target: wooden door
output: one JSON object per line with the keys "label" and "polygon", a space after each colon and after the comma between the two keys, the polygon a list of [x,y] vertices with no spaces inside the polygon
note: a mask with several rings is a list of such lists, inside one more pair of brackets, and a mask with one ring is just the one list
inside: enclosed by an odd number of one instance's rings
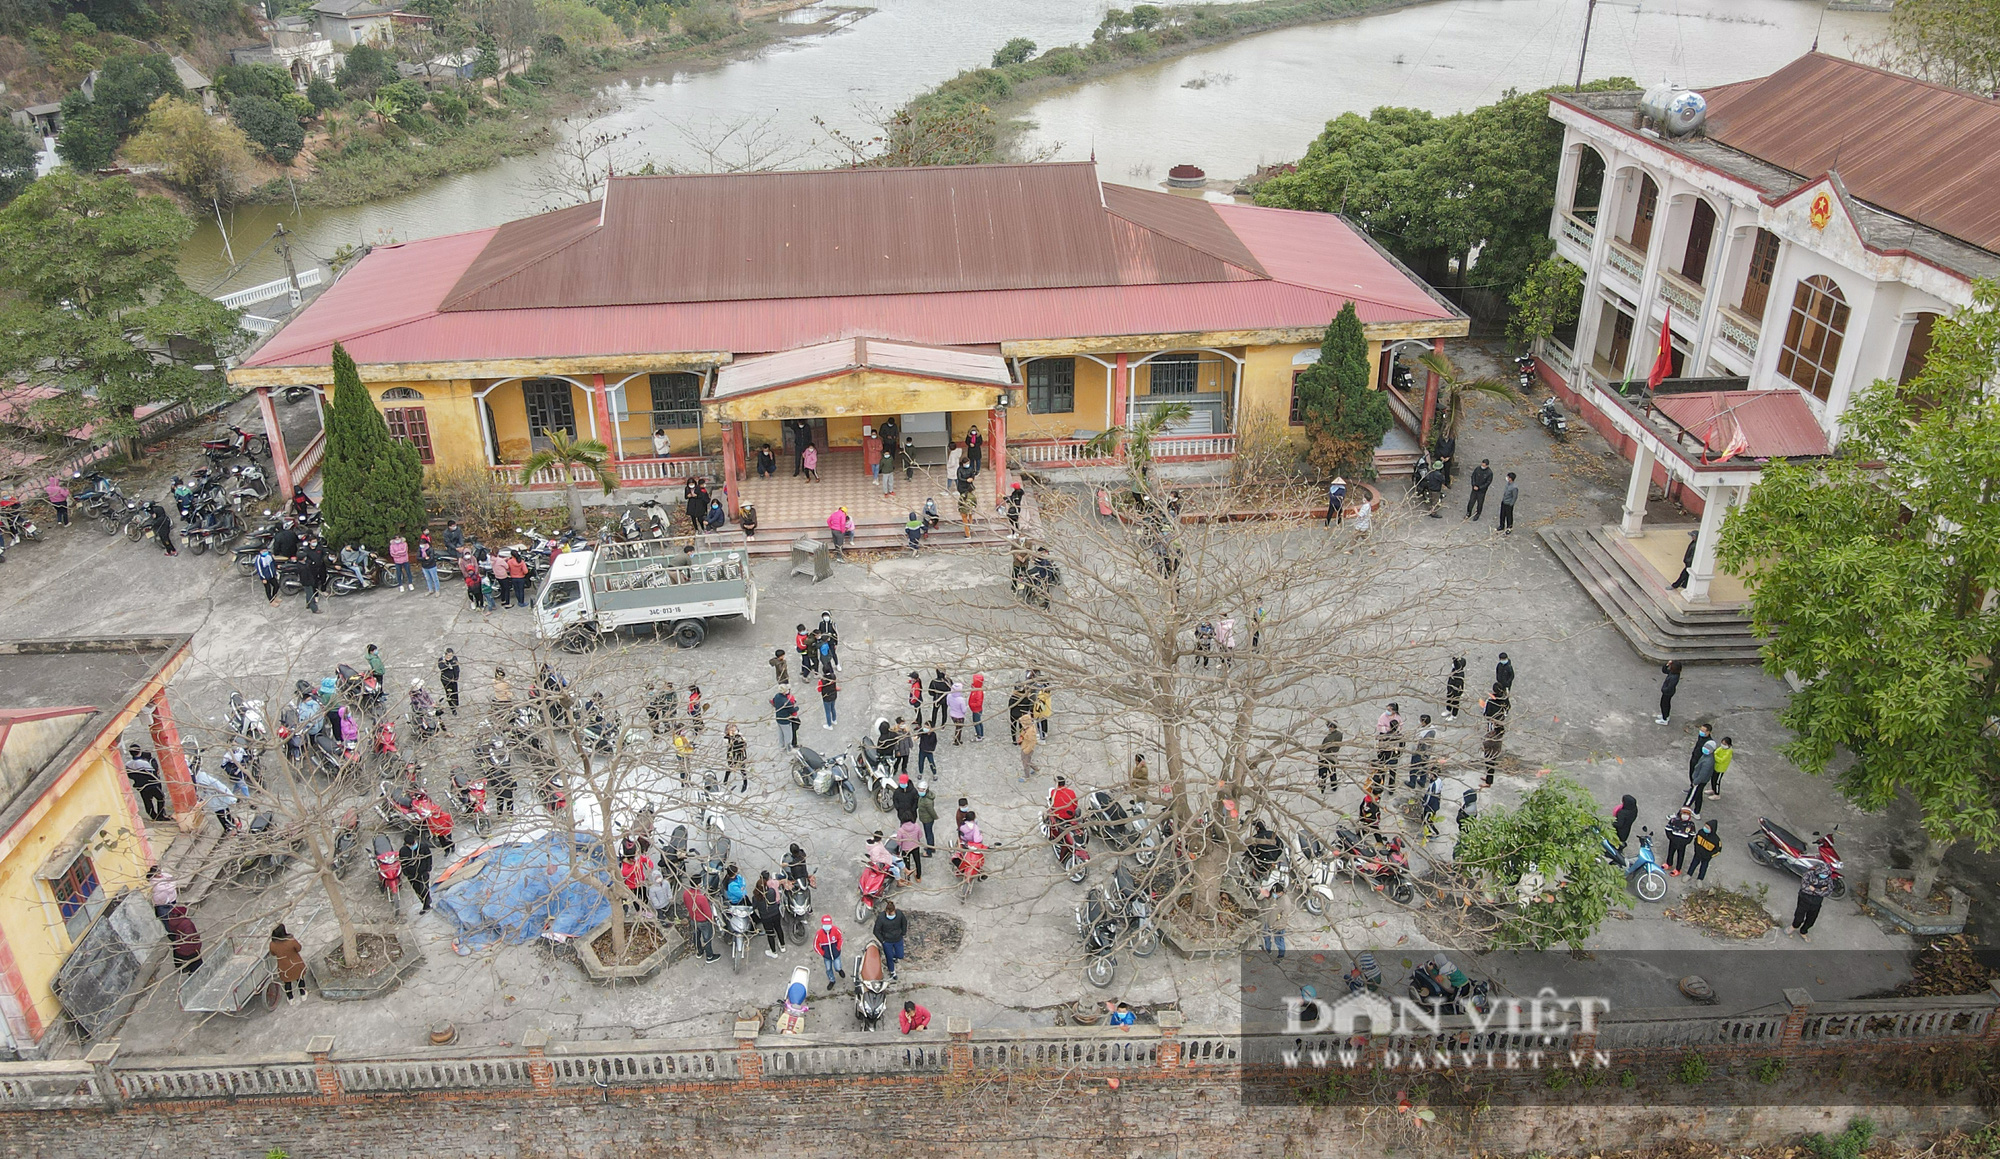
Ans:
{"label": "wooden door", "polygon": [[1631,247],[1642,253],[1647,252],[1658,199],[1658,187],[1649,176],[1642,176],[1630,240]]}
{"label": "wooden door", "polygon": [[1705,285],[1705,278],[1716,220],[1713,210],[1705,200],[1696,199],[1690,221],[1689,233],[1680,271],[1683,277],[1698,285]]}
{"label": "wooden door", "polygon": [[1629,351],[1634,329],[1634,318],[1630,315],[1618,310],[1615,314],[1610,356],[1613,372],[1621,376],[1627,372]]}

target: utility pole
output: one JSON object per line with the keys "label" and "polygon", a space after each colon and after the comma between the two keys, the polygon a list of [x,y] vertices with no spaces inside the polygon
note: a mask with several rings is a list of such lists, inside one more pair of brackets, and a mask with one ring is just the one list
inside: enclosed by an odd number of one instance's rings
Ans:
{"label": "utility pole", "polygon": [[298,309],[302,300],[301,288],[287,237],[290,235],[281,222],[276,228],[276,237],[279,252],[287,268],[290,306],[292,310]]}
{"label": "utility pole", "polygon": [[1576,80],[1574,87],[1574,91],[1580,91],[1583,77],[1589,37],[1595,7],[1597,0],[1587,0],[1586,20],[1583,32],[1582,44],[1580,48]]}

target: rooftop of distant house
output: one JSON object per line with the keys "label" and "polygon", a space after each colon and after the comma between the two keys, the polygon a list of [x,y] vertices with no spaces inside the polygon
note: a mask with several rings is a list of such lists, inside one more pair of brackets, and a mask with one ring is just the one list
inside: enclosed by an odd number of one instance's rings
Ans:
{"label": "rooftop of distant house", "polygon": [[0,641],[0,801],[0,831],[4,831],[111,723],[113,719],[182,656],[192,637],[180,635],[95,637]]}

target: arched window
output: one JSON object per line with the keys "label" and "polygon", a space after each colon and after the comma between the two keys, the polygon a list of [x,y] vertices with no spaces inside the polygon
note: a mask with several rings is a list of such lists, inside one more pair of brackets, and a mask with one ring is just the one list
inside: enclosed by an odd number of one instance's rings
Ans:
{"label": "arched window", "polygon": [[1570,204],[1572,215],[1587,223],[1595,223],[1601,201],[1603,182],[1606,167],[1603,158],[1594,150],[1585,146],[1579,148],[1576,177]]}
{"label": "arched window", "polygon": [[422,401],[424,397],[421,392],[411,388],[403,387],[396,387],[384,391],[381,397],[384,402],[397,401]]}
{"label": "arched window", "polygon": [[1777,369],[1779,374],[1823,401],[1828,400],[1850,311],[1843,294],[1833,280],[1815,274],[1797,285]]}
{"label": "arched window", "polygon": [[1927,363],[1933,341],[1932,334],[1934,325],[1939,315],[1927,312],[1918,314],[1911,332],[1909,342],[1898,380],[1898,386],[1907,386],[1922,372]]}
{"label": "arched window", "polygon": [[1694,202],[1680,273],[1688,280],[1698,285],[1704,284],[1716,220],[1714,209],[1704,200],[1697,198]]}

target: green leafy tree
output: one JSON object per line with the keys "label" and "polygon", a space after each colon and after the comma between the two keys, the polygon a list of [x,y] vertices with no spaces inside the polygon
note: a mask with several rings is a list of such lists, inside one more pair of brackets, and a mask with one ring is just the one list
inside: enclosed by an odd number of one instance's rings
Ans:
{"label": "green leafy tree", "polygon": [[80,92],[71,92],[62,101],[62,126],[56,145],[58,156],[72,169],[85,174],[92,173],[109,165],[115,155],[120,138],[110,124],[107,114],[99,110]]}
{"label": "green leafy tree", "polygon": [[1577,950],[1604,922],[1614,901],[1624,898],[1623,874],[1601,854],[1600,835],[1611,827],[1590,792],[1568,776],[1553,776],[1528,793],[1515,808],[1492,808],[1467,821],[1458,838],[1453,859],[1508,903],[1494,939],[1499,946],[1545,950],[1562,942]]}
{"label": "green leafy tree", "polygon": [[91,424],[138,455],[136,409],[153,404],[211,403],[227,393],[215,365],[240,341],[235,312],[187,288],[178,274],[179,249],[194,228],[188,218],[167,198],[141,195],[124,178],[97,179],[62,168],[33,183],[0,213],[0,335],[0,373],[33,377],[61,388],[57,396],[36,405],[32,417],[47,429],[68,430]]}
{"label": "green leafy tree", "polygon": [[1987,0],[1899,0],[1891,14],[1885,64],[1931,81],[1986,96],[2000,90],[2000,7]]}
{"label": "green leafy tree", "polygon": [[305,95],[315,111],[320,112],[339,105],[343,98],[334,84],[323,77],[316,74],[309,80]]}
{"label": "green leafy tree", "polygon": [[227,65],[218,70],[215,79],[216,86],[232,103],[242,96],[257,96],[277,101],[296,91],[290,72],[272,65],[255,63],[244,65]]}
{"label": "green leafy tree", "polygon": [[1130,12],[1130,21],[1133,28],[1143,31],[1157,27],[1165,20],[1165,14],[1160,6],[1149,4],[1138,4]]}
{"label": "green leafy tree", "polygon": [[1560,329],[1575,322],[1579,316],[1583,279],[1581,269],[1560,256],[1551,255],[1531,268],[1523,281],[1509,299],[1516,312],[1508,322],[1508,337],[1524,343],[1551,337]]}
{"label": "green leafy tree", "polygon": [[230,114],[237,127],[268,156],[281,164],[289,164],[303,147],[304,132],[295,113],[280,101],[259,95],[245,95],[234,98],[230,104]]}
{"label": "green leafy tree", "polygon": [[999,68],[1009,65],[1022,63],[1028,60],[1034,55],[1037,46],[1035,42],[1023,37],[1017,37],[1010,40],[994,53],[992,60],[992,67]]}
{"label": "green leafy tree", "polygon": [[39,142],[27,132],[9,123],[0,126],[0,207],[12,201],[35,179],[36,158],[39,151]]}
{"label": "green leafy tree", "polygon": [[356,365],[343,346],[336,344],[332,353],[334,391],[327,422],[326,451],[322,468],[323,490],[322,511],[330,545],[363,544],[378,552],[386,552],[389,538],[403,530],[421,528],[428,519],[422,496],[422,466],[417,450],[406,441],[391,439],[385,420],[360,379]]}
{"label": "green leafy tree", "polygon": [[1794,764],[1816,776],[1832,772],[1843,795],[1865,810],[1882,810],[1901,797],[1919,806],[1928,840],[1915,856],[1919,896],[1926,895],[1948,846],[1967,840],[1983,852],[2000,844],[2000,609],[1991,595],[2000,585],[2000,417],[1991,392],[2000,375],[2000,282],[1975,282],[1973,304],[1935,322],[1927,365],[1907,387],[1879,380],[1844,411],[1842,451],[1829,461],[1772,464],[1724,526],[1719,561],[1747,580],[1753,624],[1772,641],[1763,651],[1766,671],[1805,679],[1779,718],[1796,736],[1782,751]]}
{"label": "green leafy tree", "polygon": [[248,137],[236,125],[211,120],[198,104],[179,98],[164,95],[156,102],[126,146],[127,155],[136,162],[158,166],[161,177],[199,200],[218,203],[231,200],[242,178],[253,165]]}
{"label": "green leafy tree", "polygon": [[1325,331],[1319,361],[1301,374],[1298,385],[1299,407],[1307,432],[1309,457],[1322,471],[1365,476],[1372,474],[1373,453],[1394,421],[1387,400],[1373,388],[1366,337],[1352,301],[1342,307]]}
{"label": "green leafy tree", "polygon": [[469,106],[465,97],[451,89],[439,89],[431,94],[431,104],[439,120],[447,124],[457,126],[464,125],[468,117]]}
{"label": "green leafy tree", "polygon": [[521,475],[525,479],[545,469],[559,468],[572,531],[582,533],[585,529],[581,498],[574,481],[574,468],[580,468],[593,472],[605,495],[611,494],[620,483],[618,475],[609,465],[610,451],[604,443],[595,439],[578,439],[560,430],[544,429],[543,434],[549,446],[531,455],[521,466]]}
{"label": "green leafy tree", "polygon": [[335,85],[343,91],[368,96],[383,86],[395,83],[400,77],[394,57],[390,52],[364,43],[349,50],[335,77]]}
{"label": "green leafy tree", "polygon": [[[1441,118],[1413,108],[1377,107],[1366,118],[1350,113],[1330,121],[1292,172],[1270,179],[1256,191],[1259,204],[1346,214],[1432,281],[1443,281],[1449,262],[1456,260],[1463,281],[1476,253],[1477,281],[1511,292],[1552,248],[1547,236],[1562,138],[1561,125],[1547,117],[1547,89],[1532,93],[1509,93],[1495,104]],[[1636,88],[1628,77],[1587,83],[1586,90]]]}
{"label": "green leafy tree", "polygon": [[185,97],[185,91],[169,58],[164,53],[119,55],[106,60],[94,84],[91,103],[106,119],[105,124],[121,139],[150,111],[162,96]]}

